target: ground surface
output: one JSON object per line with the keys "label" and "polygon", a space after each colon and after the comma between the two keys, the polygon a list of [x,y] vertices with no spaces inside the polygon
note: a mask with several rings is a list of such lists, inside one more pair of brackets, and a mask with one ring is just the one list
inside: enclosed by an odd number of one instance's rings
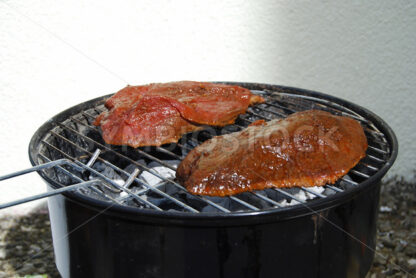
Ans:
{"label": "ground surface", "polygon": [[[392,179],[384,182],[382,188],[378,230],[377,253],[374,260],[373,266],[367,278],[390,277],[416,277],[416,184],[409,183],[396,179]],[[59,277],[54,261],[49,219],[46,208],[40,208],[31,214],[17,217],[6,216],[0,217],[0,278],[7,277],[17,277],[26,275],[45,274],[52,278]]]}

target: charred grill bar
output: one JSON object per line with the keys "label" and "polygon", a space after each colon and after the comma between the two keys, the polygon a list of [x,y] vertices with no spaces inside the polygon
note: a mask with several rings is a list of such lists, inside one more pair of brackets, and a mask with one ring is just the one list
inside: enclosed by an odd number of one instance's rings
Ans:
{"label": "charred grill bar", "polygon": [[[266,102],[249,108],[246,114],[240,115],[235,124],[221,129],[210,128],[183,136],[179,143],[153,147],[134,148],[105,145],[98,129],[92,124],[98,114],[106,109],[103,105],[108,96],[86,102],[61,113],[40,128],[31,141],[29,152],[32,163],[38,165],[64,159],[69,162],[55,165],[40,172],[51,190],[94,180],[101,182],[87,184],[63,195],[50,198],[49,204],[56,258],[59,271],[65,277],[126,277],[133,273],[140,277],[246,277],[268,277],[277,267],[284,277],[300,277],[305,274],[311,277],[364,277],[370,266],[373,256],[380,180],[397,156],[397,143],[393,133],[383,121],[369,111],[348,102],[323,94],[300,89],[261,84],[235,83],[265,97]],[[215,135],[237,131],[260,119],[268,120],[285,117],[293,112],[318,109],[353,118],[362,123],[369,145],[366,157],[337,183],[322,188],[274,189],[244,193],[228,197],[207,197],[191,195],[165,171],[175,171],[177,164],[192,148]],[[158,181],[151,184],[145,178],[150,176]],[[296,261],[305,267],[296,267]]]}

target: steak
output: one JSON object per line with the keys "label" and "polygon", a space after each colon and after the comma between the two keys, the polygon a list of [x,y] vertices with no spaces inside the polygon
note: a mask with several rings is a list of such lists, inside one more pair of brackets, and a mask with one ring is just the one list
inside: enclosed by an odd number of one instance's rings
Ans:
{"label": "steak", "polygon": [[183,134],[200,129],[203,125],[222,126],[233,123],[239,114],[245,113],[249,105],[265,101],[261,96],[254,95],[247,89],[237,86],[218,84],[204,82],[182,81],[181,82],[159,83],[141,86],[127,86],[108,99],[105,104],[109,110],[99,115],[93,124],[101,127],[103,139],[107,144],[122,145],[128,145],[133,147],[146,146],[159,146],[166,143],[176,142]]}
{"label": "steak", "polygon": [[258,121],[242,131],[215,137],[206,141],[192,150],[179,165],[176,174],[177,180],[186,187],[188,191],[194,194],[214,196],[223,196],[232,195],[246,191],[259,190],[273,187],[322,186],[328,183],[333,183],[348,172],[352,168],[364,157],[367,147],[367,141],[362,127],[356,120],[346,117],[333,115],[327,112],[315,110],[295,113],[284,119],[273,120],[268,122]]}

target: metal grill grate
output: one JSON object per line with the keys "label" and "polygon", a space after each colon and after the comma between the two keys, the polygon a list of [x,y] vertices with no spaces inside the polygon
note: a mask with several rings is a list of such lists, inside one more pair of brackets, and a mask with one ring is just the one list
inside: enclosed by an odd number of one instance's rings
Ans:
{"label": "metal grill grate", "polygon": [[[209,127],[204,130],[186,135],[176,144],[165,145],[160,147],[146,147],[134,149],[126,146],[113,146],[105,144],[102,139],[98,128],[91,124],[98,114],[106,110],[103,99],[93,107],[88,107],[79,113],[70,115],[65,119],[54,123],[55,127],[48,132],[39,143],[37,157],[37,164],[52,163],[56,161],[65,161],[43,169],[43,174],[53,180],[61,187],[82,183],[82,187],[74,188],[78,193],[100,200],[118,205],[164,211],[171,210],[192,213],[201,213],[212,212],[225,213],[253,211],[272,209],[276,210],[283,207],[325,198],[350,190],[377,173],[390,157],[391,151],[384,134],[370,121],[351,108],[318,96],[316,97],[283,90],[265,90],[251,90],[263,96],[267,102],[249,108],[246,114],[240,116],[234,124],[221,129]],[[215,135],[233,132],[243,129],[253,122],[260,119],[269,120],[286,117],[292,113],[310,109],[321,109],[335,114],[354,118],[362,124],[369,143],[366,157],[345,176],[335,184],[324,186],[321,191],[313,188],[271,189],[244,193],[228,197],[208,197],[191,195],[179,184],[174,179],[165,177],[155,170],[154,165],[162,166],[175,172],[177,164],[171,162],[182,160],[192,148]],[[156,185],[152,185],[142,178],[143,174],[151,175],[160,179]]]}

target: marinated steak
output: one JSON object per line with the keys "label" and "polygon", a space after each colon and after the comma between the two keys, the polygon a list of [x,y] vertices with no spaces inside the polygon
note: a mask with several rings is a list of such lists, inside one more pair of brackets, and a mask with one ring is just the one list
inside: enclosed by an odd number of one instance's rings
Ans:
{"label": "marinated steak", "polygon": [[188,154],[178,167],[176,174],[177,180],[186,187],[189,192],[202,195],[221,196],[232,195],[246,191],[259,190],[272,187],[319,186],[334,182],[344,175],[364,157],[367,146],[367,141],[362,127],[357,121],[347,117],[336,116],[324,111],[310,110],[293,114],[285,119],[275,120],[268,122],[256,122],[242,131],[215,137],[199,145]]}
{"label": "marinated steak", "polygon": [[102,114],[98,117],[104,117],[104,120],[97,118],[101,126],[103,137],[106,143],[116,145],[128,145],[133,147],[146,146],[158,146],[164,144],[177,142],[183,134],[200,129],[200,127],[189,122],[182,118],[176,108],[170,105],[164,98],[156,97],[150,97],[144,96],[140,102],[136,102],[131,106],[117,106],[111,109],[109,113]]}
{"label": "marinated steak", "polygon": [[239,114],[244,113],[249,105],[265,101],[261,96],[254,95],[247,89],[238,86],[188,81],[161,83],[139,86],[127,86],[108,99],[105,105],[109,110],[99,115],[93,124],[101,127],[103,139],[107,144],[122,145],[128,145],[133,147],[146,146],[157,146],[167,143],[177,142],[180,137],[185,133],[199,129],[204,125],[222,126],[233,123]]}

